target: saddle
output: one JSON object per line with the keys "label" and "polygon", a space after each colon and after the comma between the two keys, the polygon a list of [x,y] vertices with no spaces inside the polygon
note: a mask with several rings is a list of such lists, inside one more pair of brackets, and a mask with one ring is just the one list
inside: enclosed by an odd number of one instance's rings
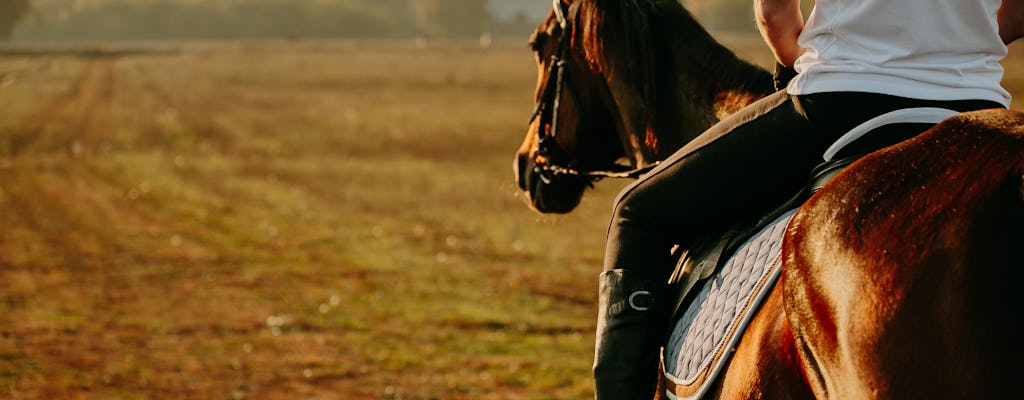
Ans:
{"label": "saddle", "polygon": [[[671,365],[677,376],[670,376],[668,365],[662,365],[676,393],[670,398],[699,398],[724,367],[731,352],[724,350],[736,344],[763,298],[777,280],[780,270],[781,238],[789,219],[807,199],[847,166],[868,153],[913,137],[933,125],[960,112],[938,108],[909,108],[886,113],[863,123],[841,137],[824,152],[822,163],[813,170],[806,185],[789,199],[755,221],[745,221],[737,224],[727,231],[687,250],[677,249],[678,262],[669,282],[671,291],[676,295],[672,315],[674,330],[663,355],[663,362],[684,362],[664,358],[690,351],[698,344],[700,355],[682,354],[686,366]],[[727,322],[714,321],[712,327],[696,327],[692,325],[711,319],[706,315],[715,311],[700,311],[701,304],[711,307],[726,303],[733,314],[718,318],[730,318]],[[929,124],[926,126],[900,127],[900,135],[894,135],[891,129],[878,129],[893,124]],[[696,333],[704,334],[708,337],[681,339],[679,335],[692,335]],[[727,284],[747,285],[741,288],[722,287]],[[722,301],[714,296],[730,297]],[[681,346],[687,349],[677,349],[670,346]]]}

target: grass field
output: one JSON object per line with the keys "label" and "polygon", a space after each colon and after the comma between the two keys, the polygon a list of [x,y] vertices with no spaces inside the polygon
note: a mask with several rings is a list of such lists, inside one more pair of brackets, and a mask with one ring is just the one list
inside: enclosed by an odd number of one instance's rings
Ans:
{"label": "grass field", "polygon": [[[605,227],[613,196],[626,181],[603,181],[570,216],[541,216],[527,209],[512,180],[511,159],[523,136],[532,102],[535,71],[524,41],[483,50],[458,44],[438,44],[422,50],[405,43],[200,43],[77,48],[7,47],[0,57],[0,397],[18,399],[589,399],[597,275],[600,269]],[[1024,48],[1017,46],[1007,63],[1007,84],[1019,98],[1013,107],[1021,110],[1024,97]],[[726,42],[764,66],[767,55],[758,43],[735,38]]]}

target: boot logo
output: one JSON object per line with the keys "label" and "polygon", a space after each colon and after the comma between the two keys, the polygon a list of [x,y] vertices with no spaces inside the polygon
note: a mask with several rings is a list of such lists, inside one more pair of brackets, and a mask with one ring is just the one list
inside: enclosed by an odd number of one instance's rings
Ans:
{"label": "boot logo", "polygon": [[630,307],[638,311],[644,311],[649,310],[653,303],[653,297],[649,291],[636,291],[631,294],[628,300]]}

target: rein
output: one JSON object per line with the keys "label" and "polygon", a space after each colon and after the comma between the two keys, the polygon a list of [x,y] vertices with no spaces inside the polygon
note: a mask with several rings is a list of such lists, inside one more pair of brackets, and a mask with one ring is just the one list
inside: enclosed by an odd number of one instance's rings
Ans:
{"label": "rein", "polygon": [[[560,27],[558,50],[552,57],[548,74],[549,78],[545,84],[542,94],[531,115],[530,122],[540,117],[540,123],[536,133],[539,154],[553,161],[556,155],[562,155],[566,152],[556,142],[557,127],[562,90],[567,80],[566,67],[569,57],[569,45],[571,41],[569,30],[569,22],[560,0],[553,0],[553,10]],[[554,176],[563,175],[585,178],[595,182],[604,178],[636,178],[657,166],[659,162],[633,169],[627,166],[614,167],[607,170],[579,170],[571,167],[557,165],[552,162],[541,165],[535,165],[534,170],[545,183],[550,183]],[[551,76],[556,77],[552,82]],[[573,96],[574,101],[579,101]]]}

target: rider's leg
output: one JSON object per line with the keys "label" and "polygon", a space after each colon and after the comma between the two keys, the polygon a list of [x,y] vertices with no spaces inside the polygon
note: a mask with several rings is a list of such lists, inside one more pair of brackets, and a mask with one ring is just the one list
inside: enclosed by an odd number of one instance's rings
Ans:
{"label": "rider's leg", "polygon": [[[753,124],[771,123],[772,127],[759,128],[793,131],[808,130],[806,121],[789,97],[782,93],[763,101],[746,114],[732,117],[667,159],[656,169],[625,190],[618,198],[613,219],[610,225],[604,272],[601,276],[599,313],[594,370],[597,398],[602,400],[649,398],[656,385],[660,347],[664,340],[673,299],[665,293],[669,275],[677,262],[670,249],[677,243],[689,243],[694,234],[725,226],[735,215],[727,215],[720,210],[740,211],[739,199],[724,201],[719,197],[739,196],[739,191],[728,186],[746,184],[746,169],[768,169],[755,164],[771,162],[779,155],[758,155],[759,151],[770,151],[758,143],[767,139],[755,135],[753,139],[740,138],[753,134],[729,132]],[[810,157],[794,161],[794,156],[780,155],[789,159],[779,174],[801,176],[782,183],[760,183],[764,188],[748,187],[743,190],[775,191],[777,195],[766,195],[766,199],[788,196],[805,181],[806,173],[792,172],[813,167],[815,161]],[[642,299],[648,306],[636,307],[632,300]],[[714,209],[702,204],[710,201]],[[779,143],[780,148],[790,143]]]}

